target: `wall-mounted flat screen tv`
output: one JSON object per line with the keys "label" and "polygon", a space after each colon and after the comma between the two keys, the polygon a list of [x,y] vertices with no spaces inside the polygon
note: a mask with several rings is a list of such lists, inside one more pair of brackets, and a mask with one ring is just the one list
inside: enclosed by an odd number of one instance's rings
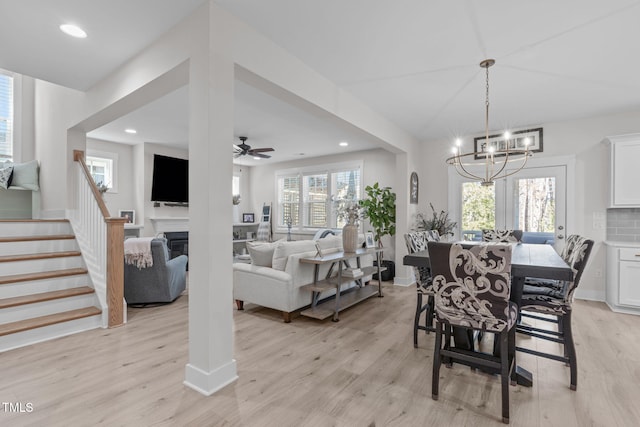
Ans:
{"label": "wall-mounted flat screen tv", "polygon": [[158,202],[188,203],[189,199],[188,194],[189,187],[188,174],[188,160],[165,156],[155,154],[152,179],[152,184],[151,201]]}

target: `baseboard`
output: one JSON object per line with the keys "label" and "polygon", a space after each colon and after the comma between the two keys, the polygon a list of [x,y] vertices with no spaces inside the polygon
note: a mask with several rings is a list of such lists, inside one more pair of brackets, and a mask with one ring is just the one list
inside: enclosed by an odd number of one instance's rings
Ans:
{"label": "baseboard", "polygon": [[578,299],[603,302],[606,300],[606,295],[605,291],[589,290],[578,289],[576,291],[575,297]]}
{"label": "baseboard", "polygon": [[236,363],[235,359],[231,359],[233,360],[211,372],[206,372],[196,367],[191,364],[187,364],[185,370],[185,379],[183,384],[193,389],[206,396],[209,396],[238,379]]}
{"label": "baseboard", "polygon": [[408,287],[414,284],[415,282],[414,278],[412,277],[403,277],[395,276],[393,282],[394,285],[404,287]]}
{"label": "baseboard", "polygon": [[623,307],[621,306],[611,304],[608,302],[606,302],[607,306],[609,307],[611,311],[618,313],[636,315],[640,315],[640,308]]}

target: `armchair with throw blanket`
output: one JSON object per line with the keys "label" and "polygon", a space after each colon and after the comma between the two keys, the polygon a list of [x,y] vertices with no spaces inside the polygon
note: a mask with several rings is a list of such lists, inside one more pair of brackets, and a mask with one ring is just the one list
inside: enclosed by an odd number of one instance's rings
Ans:
{"label": "armchair with throw blanket", "polygon": [[[142,239],[128,239],[125,244],[124,296],[127,304],[169,303],[175,300],[186,289],[186,267],[188,259],[187,255],[181,255],[170,260],[165,238]],[[147,250],[151,253],[150,259]],[[150,260],[152,265],[148,264]]]}

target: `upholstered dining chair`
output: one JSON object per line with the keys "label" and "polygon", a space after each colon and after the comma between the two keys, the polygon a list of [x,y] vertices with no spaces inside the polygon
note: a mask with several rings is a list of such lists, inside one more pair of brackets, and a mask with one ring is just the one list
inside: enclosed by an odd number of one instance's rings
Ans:
{"label": "upholstered dining chair", "polygon": [[[525,285],[531,294],[531,286],[540,286],[562,290],[565,285],[564,281],[560,281],[551,279],[546,279],[527,277],[525,280]],[[571,259],[575,246],[581,241],[582,237],[574,234],[567,237],[563,248],[560,255],[567,264],[571,266]]]}
{"label": "upholstered dining chair", "polygon": [[[502,422],[509,424],[509,396],[510,368],[508,352],[508,334],[517,322],[518,310],[516,304],[510,301],[511,267],[512,246],[503,244],[484,244],[465,249],[460,244],[429,242],[428,247],[433,283],[436,325],[436,340],[434,353],[432,383],[432,398],[437,401],[439,393],[440,366],[445,360],[468,365],[474,367],[483,366],[501,375],[502,403]],[[494,333],[499,342],[500,356],[451,347],[450,331],[452,327],[487,333]]]}
{"label": "upholstered dining chair", "polygon": [[485,242],[491,242],[516,243],[522,241],[523,231],[521,230],[498,230],[482,229],[482,240]]}
{"label": "upholstered dining chair", "polygon": [[570,390],[577,390],[577,357],[572,332],[572,307],[575,292],[585,268],[595,241],[574,234],[570,239],[571,246],[564,254],[567,262],[574,272],[573,281],[561,281],[551,282],[551,286],[544,286],[539,283],[535,286],[525,284],[520,307],[522,316],[545,322],[557,323],[557,331],[535,327],[521,323],[517,327],[517,332],[525,334],[530,336],[563,344],[564,355],[562,356],[521,347],[515,347],[519,351],[563,362],[570,366]]}
{"label": "upholstered dining chair", "polygon": [[[423,330],[427,333],[433,330],[433,293],[431,283],[431,274],[429,268],[423,267],[413,267],[416,280],[417,292],[417,298],[416,311],[414,321],[414,347],[418,347],[418,331]],[[410,254],[427,249],[427,241],[439,241],[440,237],[437,230],[429,230],[427,231],[418,231],[406,233],[404,236],[408,252]],[[420,324],[422,313],[426,313],[425,318],[424,325]],[[426,303],[422,302],[425,295],[427,299]]]}

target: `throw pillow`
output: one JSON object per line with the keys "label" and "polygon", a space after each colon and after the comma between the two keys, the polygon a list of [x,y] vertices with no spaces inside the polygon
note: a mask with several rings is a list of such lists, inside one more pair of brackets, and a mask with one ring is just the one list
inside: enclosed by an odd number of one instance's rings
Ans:
{"label": "throw pillow", "polygon": [[342,244],[342,235],[329,235],[316,241],[323,253],[329,253],[337,251],[341,251],[343,249]]}
{"label": "throw pillow", "polygon": [[11,185],[13,168],[12,166],[7,166],[0,169],[0,187],[6,189]]}
{"label": "throw pillow", "polygon": [[11,186],[14,187],[19,187],[30,190],[39,191],[38,176],[38,172],[39,168],[37,160],[33,160],[25,163],[13,163],[13,176]]}
{"label": "throw pillow", "polygon": [[289,255],[306,252],[316,251],[315,241],[311,240],[303,240],[299,241],[287,241],[279,242],[276,247],[273,255],[272,266],[273,269],[284,271],[286,267]]}
{"label": "throw pillow", "polygon": [[252,264],[257,266],[272,267],[272,262],[274,251],[278,242],[269,243],[267,242],[247,242],[246,246],[251,257]]}

